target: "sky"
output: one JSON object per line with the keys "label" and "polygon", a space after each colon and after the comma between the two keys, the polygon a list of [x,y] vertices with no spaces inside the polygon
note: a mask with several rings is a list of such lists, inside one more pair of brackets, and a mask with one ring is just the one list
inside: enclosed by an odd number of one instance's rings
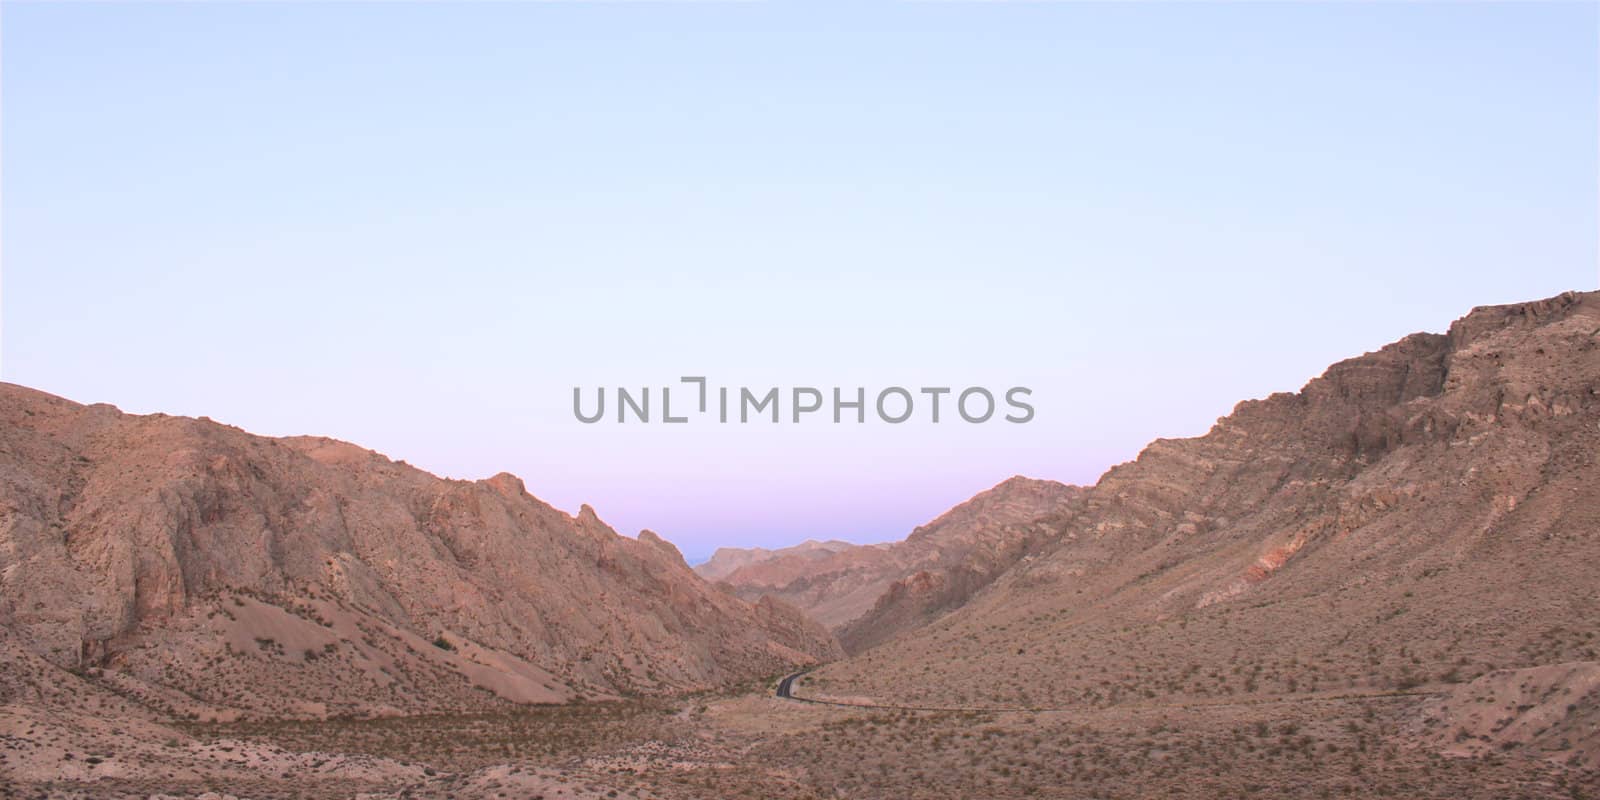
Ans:
{"label": "sky", "polygon": [[[444,476],[474,480],[509,470],[536,496],[571,513],[585,502],[626,535],[652,528],[697,560],[719,545],[778,546],[810,538],[889,541],[1013,473],[1087,484],[1155,438],[1200,435],[1240,400],[1297,389],[1329,365],[1419,330],[1442,330],[1472,307],[1597,288],[1598,5],[1590,3],[1241,3],[55,4],[4,2],[0,24],[0,379],[131,412],[204,415],[266,435],[318,434],[347,439]],[[833,424],[826,413],[800,423],[580,424],[572,413],[572,388],[665,386],[688,374],[733,387],[1029,386],[1032,421]]]}

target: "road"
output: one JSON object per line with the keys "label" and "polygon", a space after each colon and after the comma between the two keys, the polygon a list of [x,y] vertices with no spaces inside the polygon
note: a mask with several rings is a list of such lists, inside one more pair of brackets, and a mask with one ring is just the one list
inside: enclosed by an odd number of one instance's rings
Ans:
{"label": "road", "polygon": [[868,709],[906,711],[957,712],[974,712],[1042,711],[1055,709],[987,708],[911,706],[848,702],[816,699],[793,695],[794,684],[799,678],[813,670],[808,668],[789,674],[780,680],[775,691],[775,696],[780,699],[813,704]]}
{"label": "road", "polygon": [[802,670],[793,673],[782,678],[778,684],[775,695],[779,698],[807,702],[806,698],[796,698],[792,696],[793,683],[800,677],[811,670]]}
{"label": "road", "polygon": [[[814,669],[809,668],[786,675],[778,683],[774,692],[777,698],[797,702],[855,708],[903,711],[1006,713],[1084,712],[1083,706],[1061,707],[948,707],[891,705],[844,702],[809,698],[794,695],[794,682]],[[1297,698],[1265,698],[1242,701],[1230,701],[1207,703],[1182,703],[1154,704],[1143,708],[1173,708],[1196,709],[1200,708],[1359,700],[1367,700],[1440,696],[1440,691],[1406,691],[1400,692],[1360,693]]]}

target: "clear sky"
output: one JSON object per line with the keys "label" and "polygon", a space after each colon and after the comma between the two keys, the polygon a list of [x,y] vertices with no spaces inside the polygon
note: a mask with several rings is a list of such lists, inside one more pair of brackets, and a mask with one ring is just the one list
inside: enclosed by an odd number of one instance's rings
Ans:
{"label": "clear sky", "polygon": [[[810,537],[889,540],[1012,473],[1088,483],[1156,437],[1199,435],[1239,400],[1297,388],[1329,364],[1422,329],[1439,330],[1474,305],[1532,299],[1597,284],[1597,7],[1594,3],[858,4],[6,4],[3,8],[3,207],[1,379],[131,411],[206,415],[259,433],[336,435],[449,477],[518,473],[534,494],[570,512],[586,501],[625,534],[652,527],[697,558],[719,544],[784,544]],[[1030,385],[1038,416],[1029,424],[579,425],[570,412],[572,386],[657,385],[698,373],[724,385]]]}

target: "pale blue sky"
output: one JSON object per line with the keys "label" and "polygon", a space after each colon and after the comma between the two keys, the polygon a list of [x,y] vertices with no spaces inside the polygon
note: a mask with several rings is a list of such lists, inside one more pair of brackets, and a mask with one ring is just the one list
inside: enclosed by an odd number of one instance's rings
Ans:
{"label": "pale blue sky", "polygon": [[[1328,364],[1421,329],[1441,330],[1467,308],[1596,286],[1597,17],[1595,4],[297,4],[3,4],[3,23],[3,379],[131,411],[206,415],[262,433],[337,435],[451,477],[517,472],[535,494],[569,511],[586,501],[625,533],[653,527],[695,557],[720,543],[779,544],[807,538],[894,539],[956,502],[1014,473],[1086,483],[1157,436],[1199,435],[1237,400],[1297,388]],[[1033,386],[1038,415],[1030,425],[579,426],[569,412],[571,386],[660,384],[690,373],[728,384]]]}

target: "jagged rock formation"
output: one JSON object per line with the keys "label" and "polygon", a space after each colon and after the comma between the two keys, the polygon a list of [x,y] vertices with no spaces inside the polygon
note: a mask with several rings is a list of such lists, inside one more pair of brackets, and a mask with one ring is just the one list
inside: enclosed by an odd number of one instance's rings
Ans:
{"label": "jagged rock formation", "polygon": [[9,640],[63,668],[94,669],[150,703],[200,717],[368,713],[485,707],[502,701],[559,702],[575,697],[706,689],[833,657],[839,650],[831,635],[790,608],[749,604],[715,589],[694,575],[674,547],[648,531],[635,540],[617,535],[586,505],[575,518],[540,502],[508,473],[478,482],[444,480],[350,444],[319,438],[270,439],[202,419],[125,415],[106,405],[84,406],[18,386],[0,383],[0,618]]}
{"label": "jagged rock formation", "polygon": [[1054,535],[1051,521],[1065,512],[1079,492],[1078,487],[1017,476],[992,487],[912,532],[904,541],[886,544],[809,543],[775,551],[726,548],[697,569],[706,578],[721,581],[745,599],[774,596],[798,607],[836,631],[848,652],[857,652],[931,620],[962,603],[1008,567]]}
{"label": "jagged rock formation", "polygon": [[1300,391],[1242,403],[1203,437],[1153,442],[1135,461],[1112,469],[1067,510],[1047,545],[1025,557],[954,613],[850,660],[823,669],[811,684],[845,695],[915,703],[1097,707],[1160,698],[1167,702],[1340,692],[1391,692],[1451,685],[1503,670],[1600,660],[1600,466],[1600,294],[1571,293],[1539,302],[1476,309],[1443,335],[1415,334],[1373,353],[1336,364]]}

